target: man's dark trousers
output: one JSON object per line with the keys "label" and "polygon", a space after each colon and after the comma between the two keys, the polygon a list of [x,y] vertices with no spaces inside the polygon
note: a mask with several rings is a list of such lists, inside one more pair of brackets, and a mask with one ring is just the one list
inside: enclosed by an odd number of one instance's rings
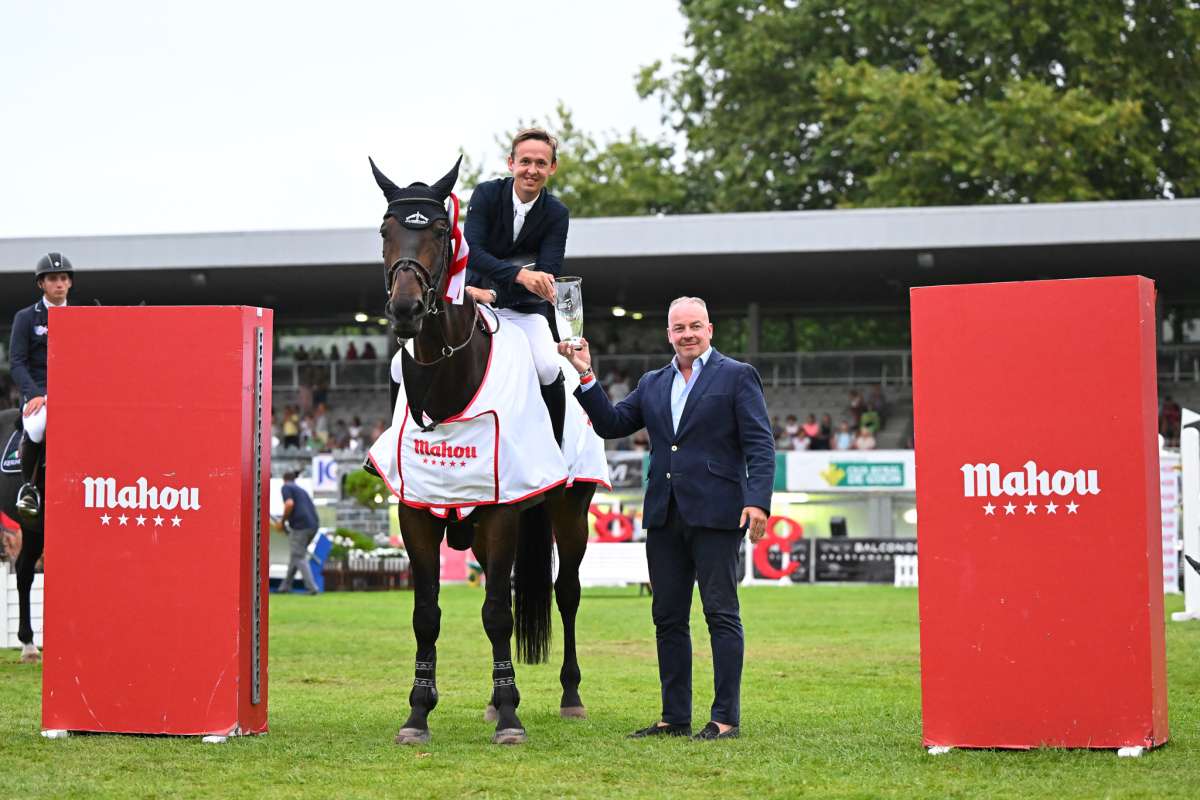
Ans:
{"label": "man's dark trousers", "polygon": [[649,574],[653,590],[652,613],[655,624],[664,722],[671,724],[690,724],[692,716],[692,649],[689,624],[693,584],[698,582],[712,649],[715,697],[711,712],[711,720],[731,725],[740,725],[740,688],[744,648],[744,637],[736,589],[736,567],[742,536],[740,531],[689,526],[680,515],[672,492],[665,526],[648,531],[646,543]]}

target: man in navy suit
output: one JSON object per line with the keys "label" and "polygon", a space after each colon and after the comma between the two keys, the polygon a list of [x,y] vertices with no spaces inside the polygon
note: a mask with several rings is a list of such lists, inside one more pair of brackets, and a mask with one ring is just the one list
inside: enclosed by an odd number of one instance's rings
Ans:
{"label": "man in navy suit", "polygon": [[676,355],[668,365],[643,375],[635,389],[614,407],[596,383],[586,340],[576,349],[564,342],[558,348],[581,374],[577,396],[599,435],[605,438],[625,437],[644,427],[650,438],[650,466],[643,510],[643,524],[647,529],[647,556],[652,587],[662,701],[662,718],[630,736],[691,735],[691,645],[689,622],[693,583],[698,582],[713,654],[715,696],[709,721],[694,739],[736,738],[740,731],[740,688],[744,643],[736,586],[736,563],[745,527],[754,542],[764,537],[774,481],[774,442],[760,378],[754,367],[724,356],[710,346],[713,329],[703,299],[683,296],[670,303],[667,334]]}
{"label": "man in navy suit", "polygon": [[477,302],[491,303],[502,318],[521,328],[529,341],[538,377],[554,428],[556,438],[560,443],[565,405],[563,379],[551,329],[556,276],[561,273],[569,224],[568,208],[545,189],[546,180],[557,171],[557,141],[544,130],[535,128],[521,131],[514,138],[507,162],[512,177],[484,182],[473,190],[464,231],[469,246],[468,289]]}

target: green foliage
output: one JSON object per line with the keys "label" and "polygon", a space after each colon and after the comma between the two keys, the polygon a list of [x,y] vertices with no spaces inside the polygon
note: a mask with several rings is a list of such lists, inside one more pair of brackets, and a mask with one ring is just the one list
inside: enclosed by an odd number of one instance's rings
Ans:
{"label": "green foliage", "polygon": [[349,473],[344,480],[343,488],[346,495],[353,498],[362,505],[368,508],[377,509],[386,507],[390,491],[381,479],[361,469],[357,469]]}
{"label": "green foliage", "polygon": [[[578,648],[588,720],[562,720],[558,714],[562,632],[557,621],[550,665],[516,666],[529,742],[513,749],[488,743],[494,726],[482,720],[492,656],[479,619],[482,591],[464,586],[444,586],[437,658],[441,701],[430,717],[433,741],[422,747],[397,747],[391,740],[407,715],[414,643],[410,625],[413,592],[344,592],[315,597],[273,595],[270,604],[269,735],[238,737],[216,747],[185,737],[88,735],[52,742],[40,738],[41,668],[18,664],[18,650],[0,650],[0,764],[5,797],[362,798],[393,796],[420,798],[695,798],[705,796],[776,798],[1190,798],[1199,782],[1200,628],[1173,622],[1165,628],[1172,742],[1137,759],[1118,759],[1111,750],[956,751],[933,759],[922,748],[917,591],[886,586],[745,587],[739,591],[747,638],[742,697],[742,739],[717,743],[627,740],[625,734],[652,721],[660,707],[650,600],[633,589],[585,589],[578,617]],[[691,623],[694,648],[694,721],[705,721],[711,694],[709,646],[699,598],[693,599]],[[1166,597],[1167,612],[1183,608],[1179,595]]]}
{"label": "green foliage", "polygon": [[768,0],[750,5],[736,0],[691,0],[681,3],[689,52],[668,69],[656,63],[643,70],[637,85],[642,96],[659,96],[667,119],[688,142],[686,210],[748,210],[1146,198],[1200,195],[1200,4],[1165,0],[1096,3],[1083,0],[975,0],[957,3],[860,0]]}

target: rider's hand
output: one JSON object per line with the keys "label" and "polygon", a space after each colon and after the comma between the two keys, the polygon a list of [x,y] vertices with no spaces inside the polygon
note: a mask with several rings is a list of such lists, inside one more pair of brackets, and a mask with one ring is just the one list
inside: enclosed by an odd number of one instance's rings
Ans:
{"label": "rider's hand", "polygon": [[577,346],[572,345],[569,341],[560,342],[557,346],[559,354],[567,358],[575,369],[581,374],[587,371],[591,366],[591,362],[590,351],[586,339],[581,338]]}
{"label": "rider's hand", "polygon": [[472,286],[465,287],[468,294],[478,303],[491,304],[495,302],[494,291]]}
{"label": "rider's hand", "polygon": [[515,281],[529,291],[548,301],[553,302],[556,295],[554,276],[550,273],[522,268],[515,277]]}
{"label": "rider's hand", "polygon": [[45,396],[34,396],[26,404],[23,411],[23,416],[28,417],[32,415],[42,408],[45,404]]}

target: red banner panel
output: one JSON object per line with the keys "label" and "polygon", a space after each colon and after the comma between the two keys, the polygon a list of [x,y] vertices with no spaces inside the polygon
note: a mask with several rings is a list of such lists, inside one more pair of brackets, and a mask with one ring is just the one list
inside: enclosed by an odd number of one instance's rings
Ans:
{"label": "red banner panel", "polygon": [[1155,294],[1152,282],[1142,277],[1111,278],[915,288],[911,293],[920,585],[920,610],[924,743],[929,746],[1026,748],[1043,746],[1109,748],[1161,745],[1168,735],[1156,418]]}
{"label": "red banner panel", "polygon": [[47,404],[46,564],[53,578],[46,593],[42,728],[123,733],[224,735],[267,730],[267,634],[268,512],[272,311],[245,307],[70,307],[50,311]]}

